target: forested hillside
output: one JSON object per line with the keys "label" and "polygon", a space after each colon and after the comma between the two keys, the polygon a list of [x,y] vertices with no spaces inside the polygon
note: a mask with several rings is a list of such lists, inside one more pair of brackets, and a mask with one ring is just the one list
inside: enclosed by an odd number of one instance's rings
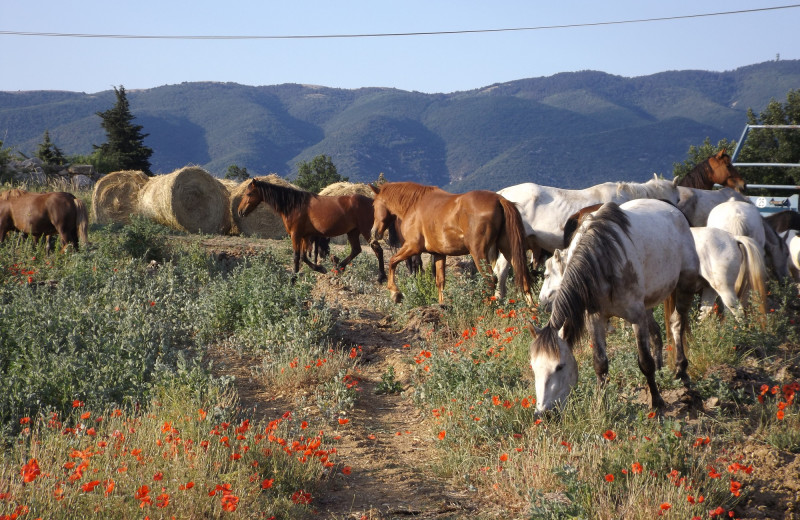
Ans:
{"label": "forested hillside", "polygon": [[[747,109],[762,110],[772,98],[784,102],[788,91],[800,85],[800,60],[766,62],[726,72],[672,71],[631,79],[591,70],[496,84],[477,90],[444,94],[427,94],[382,88],[342,89],[290,84],[257,87],[228,83],[186,83],[128,92],[131,110],[147,135],[145,143],[155,151],[151,159],[153,172],[169,172],[188,164],[200,165],[219,177],[234,163],[254,174],[277,173],[291,179],[297,174],[297,163],[323,153],[331,157],[340,174],[354,181],[374,181],[382,171],[388,180],[415,180],[457,191],[480,188],[495,189],[525,181],[576,188],[608,180],[645,180],[656,172],[670,177],[673,163],[684,161],[688,147],[704,140],[738,139],[745,123]],[[106,139],[96,112],[106,110],[114,104],[114,90],[90,94],[52,91],[0,92],[0,138],[6,146],[31,156],[47,129],[53,142],[68,155],[87,154]]]}

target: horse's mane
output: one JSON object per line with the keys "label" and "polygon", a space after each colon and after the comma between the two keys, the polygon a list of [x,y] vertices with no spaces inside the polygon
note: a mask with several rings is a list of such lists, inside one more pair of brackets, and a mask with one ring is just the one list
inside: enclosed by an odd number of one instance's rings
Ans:
{"label": "horse's mane", "polygon": [[[710,177],[710,173],[712,170],[708,158],[706,160],[698,164],[678,182],[679,186],[703,189],[708,189],[708,186],[714,184]],[[723,153],[718,158],[730,164],[730,157],[727,153]]]}
{"label": "horse's mane", "polygon": [[305,208],[311,199],[317,195],[306,191],[274,184],[264,181],[253,179],[252,182],[261,194],[263,201],[281,215],[287,215],[298,209]]}
{"label": "horse's mane", "polygon": [[[622,241],[622,234],[628,235],[630,222],[627,216],[616,203],[610,202],[605,204],[585,222],[583,232],[575,245],[570,259],[565,269],[561,285],[553,300],[552,311],[548,326],[557,332],[563,328],[564,338],[570,346],[580,340],[585,332],[586,313],[599,312],[597,293],[603,290],[602,285],[616,276],[617,269],[625,260]],[[558,342],[536,340],[531,348],[544,349],[549,355],[558,356]]]}
{"label": "horse's mane", "polygon": [[379,196],[385,201],[391,212],[401,216],[410,208],[414,206],[421,197],[438,188],[434,186],[423,185],[411,182],[392,182],[381,185]]}
{"label": "horse's mane", "polygon": [[16,189],[5,190],[7,191],[0,192],[0,200],[9,200],[13,198],[16,198],[25,194],[29,193],[28,191],[20,189],[14,188]]}
{"label": "horse's mane", "polygon": [[670,181],[662,179],[654,178],[644,183],[628,182],[621,182],[617,183],[617,192],[618,196],[630,199],[646,198],[665,199],[674,198],[675,188]]}

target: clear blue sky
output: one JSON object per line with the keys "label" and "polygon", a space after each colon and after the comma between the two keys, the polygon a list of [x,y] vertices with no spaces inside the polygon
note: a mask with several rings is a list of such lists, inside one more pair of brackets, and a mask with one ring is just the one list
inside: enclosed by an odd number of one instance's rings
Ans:
{"label": "clear blue sky", "polygon": [[[194,81],[234,82],[249,85],[300,83],[344,88],[388,87],[432,93],[445,93],[482,87],[495,83],[578,70],[597,70],[630,77],[670,70],[694,69],[724,71],[773,59],[800,59],[800,8],[653,22],[520,31],[440,35],[326,39],[189,40],[84,38],[0,35],[0,91],[33,90],[64,90],[93,93],[121,85],[130,90]],[[465,31],[584,24],[682,16],[791,5],[791,1],[726,0],[722,1],[671,0],[667,2],[640,0],[589,1],[483,0],[436,1],[342,0],[336,1],[272,0],[136,0],[128,2],[109,0],[6,0],[0,3],[0,31],[158,36],[281,36]]]}

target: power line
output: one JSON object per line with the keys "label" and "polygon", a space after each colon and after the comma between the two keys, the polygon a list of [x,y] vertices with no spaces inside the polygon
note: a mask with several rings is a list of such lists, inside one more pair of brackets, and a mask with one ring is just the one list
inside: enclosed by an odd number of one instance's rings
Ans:
{"label": "power line", "polygon": [[0,31],[0,35],[46,37],[91,38],[112,39],[209,40],[251,40],[328,39],[395,37],[426,36],[510,32],[562,29],[669,21],[779,10],[800,7],[800,4],[780,6],[675,16],[614,21],[573,24],[509,28],[439,31],[384,33],[341,34],[305,35],[143,35],[121,34],[61,33],[53,32],[7,31]]}

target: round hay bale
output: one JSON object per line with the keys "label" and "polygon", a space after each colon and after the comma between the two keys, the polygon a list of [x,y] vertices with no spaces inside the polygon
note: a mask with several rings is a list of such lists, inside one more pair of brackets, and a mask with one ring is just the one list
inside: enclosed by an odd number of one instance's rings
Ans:
{"label": "round hay bale", "polygon": [[338,196],[354,194],[360,194],[374,199],[375,194],[367,184],[363,183],[351,183],[346,181],[342,181],[328,185],[320,191],[319,195],[334,196]]}
{"label": "round hay bale", "polygon": [[[239,216],[237,210],[243,194],[251,180],[244,180],[230,194],[229,206],[232,219],[232,228],[237,229],[239,234],[261,238],[279,239],[288,236],[280,216],[264,203],[259,204],[250,214],[243,218]],[[276,174],[271,174],[254,178],[258,180],[296,189],[301,189]]]}
{"label": "round hay bale", "polygon": [[148,183],[149,177],[141,171],[129,170],[109,173],[100,178],[95,184],[92,197],[91,220],[99,224],[118,223],[129,223],[131,214],[138,213],[138,199],[141,188]]}
{"label": "round hay bale", "polygon": [[228,193],[219,180],[200,167],[188,166],[171,173],[150,178],[140,191],[138,208],[140,213],[162,224],[176,229],[193,233],[216,234],[226,234],[232,226],[228,206]]}

